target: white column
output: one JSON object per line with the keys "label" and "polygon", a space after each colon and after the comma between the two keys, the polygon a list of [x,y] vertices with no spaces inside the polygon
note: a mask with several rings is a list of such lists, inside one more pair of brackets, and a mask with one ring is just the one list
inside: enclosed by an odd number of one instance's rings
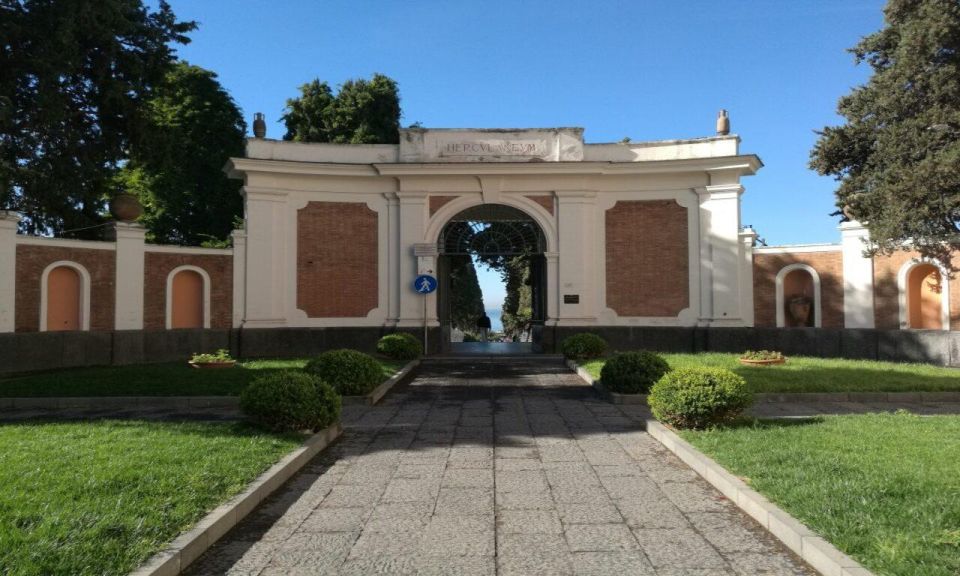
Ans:
{"label": "white column", "polygon": [[[424,296],[413,291],[412,286],[416,275],[420,273],[428,273],[436,274],[435,263],[432,258],[417,258],[413,252],[413,245],[425,242],[427,211],[427,192],[403,190],[399,194],[399,223],[398,264],[399,313],[398,324],[402,326],[422,326],[424,321]],[[427,322],[431,325],[437,325],[436,304],[436,291],[427,297]]]}
{"label": "white column", "polygon": [[870,239],[869,232],[862,224],[856,221],[851,221],[840,224],[842,243],[844,297],[844,319],[846,328],[875,328],[874,303],[874,274],[872,258],[864,256],[864,251],[868,248]]}
{"label": "white column", "polygon": [[21,218],[17,213],[9,211],[0,211],[0,333],[15,331],[15,303],[16,281],[16,235],[18,224]]}
{"label": "white column", "polygon": [[740,295],[741,309],[741,313],[744,325],[749,326],[754,326],[754,305],[753,282],[753,252],[758,234],[751,228],[747,227],[742,230],[739,235],[740,240],[741,270],[741,291]]}
{"label": "white column", "polygon": [[[388,239],[386,250],[388,265],[388,286],[387,325],[396,325],[399,319],[400,296],[401,284],[400,278],[401,274],[401,263],[402,259],[400,249],[401,240],[400,233],[400,203],[398,195],[394,192],[384,194],[387,201]],[[385,249],[380,247],[381,252]]]}
{"label": "white column", "polygon": [[242,325],[244,317],[245,305],[246,231],[242,229],[232,231],[231,235],[233,251],[233,275],[232,326],[237,329]]}
{"label": "white column", "polygon": [[115,330],[143,330],[144,295],[144,247],[145,228],[141,224],[116,222],[114,226],[116,246],[115,275]]}
{"label": "white column", "polygon": [[245,227],[247,240],[245,272],[246,276],[245,303],[243,326],[251,328],[268,327],[279,327],[287,325],[286,310],[287,260],[287,192],[245,186],[243,190],[246,208]]}
{"label": "white column", "polygon": [[739,198],[744,188],[738,183],[723,183],[696,189],[700,199],[701,232],[700,236],[701,250],[701,316],[700,321],[701,325],[735,326],[743,325],[740,296],[741,288],[740,219]]}
{"label": "white column", "polygon": [[[596,296],[598,280],[595,273],[595,259],[599,257],[592,242],[595,237],[595,209],[596,193],[588,191],[557,191],[559,252],[558,263],[558,321],[562,324],[576,324],[589,323],[596,320],[597,308]],[[563,296],[579,296],[579,303],[566,303]]]}

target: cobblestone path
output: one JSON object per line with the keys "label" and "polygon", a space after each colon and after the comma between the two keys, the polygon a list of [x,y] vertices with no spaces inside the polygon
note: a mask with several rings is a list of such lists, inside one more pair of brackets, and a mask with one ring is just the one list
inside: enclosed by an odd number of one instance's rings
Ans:
{"label": "cobblestone path", "polygon": [[808,575],[814,572],[643,431],[637,420],[640,414],[602,402],[579,379],[558,364],[515,363],[437,364],[424,367],[411,383],[391,393],[379,407],[344,410],[345,434],[194,564],[189,574],[283,575],[338,574],[534,575],[538,574],[708,576],[743,574]]}

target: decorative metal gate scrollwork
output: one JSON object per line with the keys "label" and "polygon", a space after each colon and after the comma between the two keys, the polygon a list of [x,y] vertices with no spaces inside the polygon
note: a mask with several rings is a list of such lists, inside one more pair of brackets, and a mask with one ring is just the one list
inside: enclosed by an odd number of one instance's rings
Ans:
{"label": "decorative metal gate scrollwork", "polygon": [[542,254],[545,250],[545,240],[541,229],[531,217],[517,209],[502,205],[481,205],[464,210],[452,218],[444,228],[439,239],[439,253],[445,255],[498,256],[508,257],[525,255]]}

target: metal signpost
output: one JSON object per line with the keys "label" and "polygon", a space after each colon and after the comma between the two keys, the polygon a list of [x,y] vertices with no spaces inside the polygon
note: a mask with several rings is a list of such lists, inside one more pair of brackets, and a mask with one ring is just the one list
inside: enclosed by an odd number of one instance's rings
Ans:
{"label": "metal signpost", "polygon": [[423,318],[424,334],[424,354],[428,354],[428,336],[427,313],[427,295],[435,291],[438,285],[437,279],[433,276],[428,274],[420,274],[414,279],[413,288],[415,291],[423,296],[423,308],[424,314]]}

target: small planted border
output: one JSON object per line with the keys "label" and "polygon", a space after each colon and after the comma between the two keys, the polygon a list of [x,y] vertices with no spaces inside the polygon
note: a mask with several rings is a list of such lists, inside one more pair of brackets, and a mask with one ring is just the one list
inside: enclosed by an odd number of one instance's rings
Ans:
{"label": "small planted border", "polygon": [[821,574],[833,576],[873,576],[872,572],[838,549],[795,518],[771,502],[734,475],[674,433],[670,428],[653,419],[647,419],[646,424],[647,432],[753,519]]}
{"label": "small planted border", "polygon": [[140,567],[132,572],[132,576],[175,576],[182,572],[250,513],[312,459],[341,435],[343,430],[338,422],[316,433],[306,440],[302,446],[290,453],[252,482],[245,491],[215,509],[197,523],[192,529],[176,538],[168,547],[156,554]]}
{"label": "small planted border", "polygon": [[[645,424],[646,432],[669,450],[769,532],[821,574],[833,576],[874,576],[871,572],[754,490],[741,480],[678,436],[668,427],[653,419],[646,419]],[[646,395],[627,395],[615,394],[605,390],[591,377],[589,373],[575,362],[567,360],[567,365],[583,379],[614,403],[629,403],[633,404],[646,403]],[[629,396],[632,402],[618,402],[614,396]]]}

